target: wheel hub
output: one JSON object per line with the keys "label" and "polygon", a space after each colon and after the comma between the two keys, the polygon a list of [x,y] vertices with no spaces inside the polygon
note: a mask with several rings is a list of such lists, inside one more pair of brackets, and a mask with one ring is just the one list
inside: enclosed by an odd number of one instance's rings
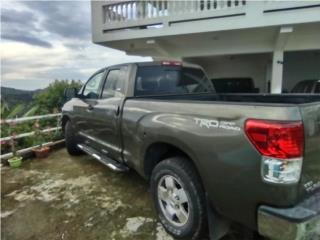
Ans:
{"label": "wheel hub", "polygon": [[187,194],[182,185],[178,179],[174,177],[169,175],[164,175],[160,180],[158,184],[158,198],[161,210],[163,214],[170,223],[177,226],[182,226],[186,224],[189,218],[189,199]]}

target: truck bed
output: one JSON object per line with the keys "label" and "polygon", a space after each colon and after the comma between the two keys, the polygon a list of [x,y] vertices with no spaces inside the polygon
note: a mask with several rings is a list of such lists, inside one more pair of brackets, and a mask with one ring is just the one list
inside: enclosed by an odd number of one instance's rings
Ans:
{"label": "truck bed", "polygon": [[214,101],[228,101],[233,102],[264,103],[268,103],[291,104],[298,104],[315,102],[320,101],[320,94],[243,94],[239,93],[225,94],[202,93],[200,94],[190,94],[168,95],[158,95],[148,96],[134,97],[140,99],[141,98],[145,99],[146,98],[166,100],[181,100]]}

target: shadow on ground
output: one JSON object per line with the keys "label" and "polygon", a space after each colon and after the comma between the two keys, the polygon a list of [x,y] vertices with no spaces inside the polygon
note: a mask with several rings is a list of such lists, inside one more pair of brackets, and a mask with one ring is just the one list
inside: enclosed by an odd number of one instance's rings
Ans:
{"label": "shadow on ground", "polygon": [[22,167],[18,169],[12,169],[4,166],[1,171],[2,180],[1,185],[1,228],[2,239],[11,240],[44,239],[48,240],[59,239],[75,239],[80,240],[97,239],[116,239],[167,240],[171,239],[157,221],[148,190],[147,183],[133,171],[127,174],[114,173],[88,156],[70,157],[64,148],[52,153],[48,159],[35,159],[24,162]]}

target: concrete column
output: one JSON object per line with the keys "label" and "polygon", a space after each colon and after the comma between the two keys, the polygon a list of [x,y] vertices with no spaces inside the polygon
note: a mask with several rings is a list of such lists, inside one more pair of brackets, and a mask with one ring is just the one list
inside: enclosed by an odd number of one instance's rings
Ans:
{"label": "concrete column", "polygon": [[283,50],[275,50],[273,54],[272,69],[271,88],[271,93],[281,93],[282,91],[283,73],[283,57],[284,55]]}
{"label": "concrete column", "polygon": [[282,91],[283,76],[284,52],[285,46],[289,37],[290,33],[293,31],[293,27],[281,27],[276,39],[275,44],[275,46],[273,54],[271,82],[271,93],[281,93]]}

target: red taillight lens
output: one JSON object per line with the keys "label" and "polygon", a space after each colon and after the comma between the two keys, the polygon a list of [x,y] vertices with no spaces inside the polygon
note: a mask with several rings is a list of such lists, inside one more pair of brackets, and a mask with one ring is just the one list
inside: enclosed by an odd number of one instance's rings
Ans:
{"label": "red taillight lens", "polygon": [[302,122],[286,122],[249,119],[245,124],[245,131],[248,137],[252,143],[256,148],[262,155],[277,158],[284,159],[288,159],[293,158],[302,157],[303,153],[304,143],[304,135],[303,126]]}

